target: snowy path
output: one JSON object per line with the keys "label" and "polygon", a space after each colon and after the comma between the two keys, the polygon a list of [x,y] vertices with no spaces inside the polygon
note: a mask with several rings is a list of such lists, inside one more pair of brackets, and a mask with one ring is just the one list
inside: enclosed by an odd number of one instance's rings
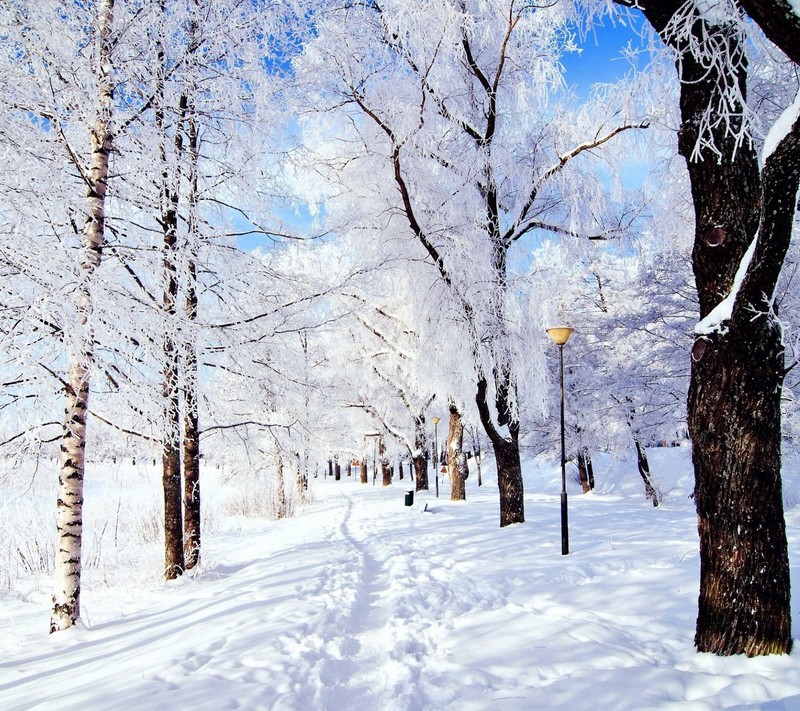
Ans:
{"label": "snowy path", "polygon": [[[315,481],[315,502],[293,519],[209,537],[204,575],[144,592],[114,587],[86,592],[85,609],[90,627],[47,636],[47,605],[13,600],[0,601],[0,710],[103,711],[150,709],[246,709],[366,711],[557,709],[605,711],[639,709],[800,709],[800,662],[797,657],[723,660],[693,653],[692,638],[697,590],[696,532],[691,502],[679,495],[655,511],[639,496],[600,495],[571,498],[571,555],[561,557],[557,496],[533,493],[526,496],[528,524],[499,530],[495,489],[470,490],[468,503],[454,503],[423,493],[412,508],[403,507],[403,487],[372,487],[345,481]],[[787,515],[793,556],[800,545],[800,516],[795,508]]]}

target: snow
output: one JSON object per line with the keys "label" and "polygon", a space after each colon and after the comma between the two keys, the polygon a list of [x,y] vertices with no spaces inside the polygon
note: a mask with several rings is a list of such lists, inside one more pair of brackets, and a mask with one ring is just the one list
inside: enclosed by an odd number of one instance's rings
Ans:
{"label": "snow", "polygon": [[730,293],[708,314],[695,326],[694,332],[699,335],[708,335],[714,332],[724,332],[725,328],[724,323],[730,320],[737,295],[745,277],[754,253],[758,238],[757,233],[744,255],[737,270]]}
{"label": "snow", "polygon": [[[781,140],[789,134],[793,126],[800,116],[800,93],[799,91],[793,103],[786,108],[770,130],[764,142],[761,154],[761,167],[765,164],[768,159],[776,149]],[[800,13],[796,7],[795,11],[799,16]]]}
{"label": "snow", "polygon": [[[496,488],[488,461],[484,461],[484,486],[478,490],[474,468],[467,482],[468,501],[454,502],[419,491],[412,507],[403,506],[408,479],[387,487],[359,484],[355,478],[312,480],[313,500],[292,518],[276,522],[237,519],[217,511],[217,526],[207,537],[203,573],[174,582],[131,585],[108,574],[83,590],[86,625],[48,636],[47,582],[34,577],[0,599],[0,707],[5,710],[276,709],[385,711],[418,709],[499,710],[787,709],[800,707],[800,664],[796,655],[758,658],[721,658],[695,652],[692,644],[698,589],[697,538],[688,447],[649,449],[651,470],[667,500],[657,509],[646,500],[634,463],[596,457],[597,492],[580,496],[577,482],[569,480],[570,555],[560,555],[560,464],[555,456],[525,462],[527,524],[500,529]],[[793,561],[800,539],[796,476],[786,476],[788,536]]]}

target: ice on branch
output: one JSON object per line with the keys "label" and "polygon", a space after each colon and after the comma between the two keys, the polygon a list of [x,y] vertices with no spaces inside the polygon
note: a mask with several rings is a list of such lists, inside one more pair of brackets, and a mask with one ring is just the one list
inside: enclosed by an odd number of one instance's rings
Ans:
{"label": "ice on branch", "polygon": [[732,313],[736,298],[743,282],[753,256],[758,239],[757,233],[752,242],[743,256],[735,276],[731,291],[712,311],[695,326],[694,332],[699,335],[708,335],[715,332],[725,333],[728,328],[724,324],[731,319]]}

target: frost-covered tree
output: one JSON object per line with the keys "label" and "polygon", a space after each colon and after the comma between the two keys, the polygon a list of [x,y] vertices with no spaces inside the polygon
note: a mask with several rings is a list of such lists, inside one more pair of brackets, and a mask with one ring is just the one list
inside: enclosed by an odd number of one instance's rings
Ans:
{"label": "frost-covered tree", "polygon": [[[680,80],[680,127],[677,146],[686,163],[694,202],[695,234],[692,260],[701,318],[695,329],[688,406],[689,432],[692,440],[701,560],[700,598],[695,641],[698,650],[723,654],[789,653],[792,645],[788,555],[781,488],[781,391],[786,372],[781,328],[774,309],[775,291],[791,239],[800,173],[800,101],[796,74],[800,41],[800,17],[791,3],[673,0],[666,2],[621,2],[639,9],[674,55]],[[759,56],[758,45],[763,42],[741,12],[742,5],[775,44],[789,56],[789,61]],[[768,101],[759,106],[754,86],[765,73],[777,78]]]}
{"label": "frost-covered tree", "polygon": [[307,86],[304,109],[318,112],[308,126],[306,145],[316,149],[315,169],[324,175],[334,196],[324,207],[332,221],[345,214],[365,232],[405,234],[439,278],[437,293],[447,316],[439,324],[451,334],[436,347],[443,361],[464,358],[472,372],[472,396],[493,447],[497,465],[502,526],[525,520],[519,448],[520,419],[518,389],[525,383],[543,383],[542,359],[523,351],[513,275],[516,245],[536,230],[548,230],[572,239],[591,237],[602,239],[618,234],[620,226],[604,208],[604,183],[590,168],[591,156],[637,123],[626,120],[631,107],[624,97],[580,107],[554,99],[561,86],[560,57],[572,44],[566,25],[571,6],[566,3],[540,7],[511,0],[491,2],[450,2],[423,4],[362,2],[331,6],[316,16],[315,37],[296,66],[301,86]]}

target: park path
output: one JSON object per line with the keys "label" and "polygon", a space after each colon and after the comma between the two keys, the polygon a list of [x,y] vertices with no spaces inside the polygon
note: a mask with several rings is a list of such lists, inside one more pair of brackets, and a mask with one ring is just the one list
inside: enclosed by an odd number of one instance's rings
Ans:
{"label": "park path", "polygon": [[[330,482],[317,485],[318,500],[293,518],[246,533],[209,536],[205,571],[200,576],[137,594],[112,588],[91,598],[84,607],[90,624],[56,635],[28,636],[13,659],[0,660],[0,707],[7,709],[100,709],[201,708],[406,710],[428,707],[422,675],[436,656],[436,616],[430,608],[447,600],[447,584],[432,576],[414,529],[424,516],[421,506],[405,509],[401,491]],[[33,628],[47,629],[47,610],[45,606],[28,621]]]}

